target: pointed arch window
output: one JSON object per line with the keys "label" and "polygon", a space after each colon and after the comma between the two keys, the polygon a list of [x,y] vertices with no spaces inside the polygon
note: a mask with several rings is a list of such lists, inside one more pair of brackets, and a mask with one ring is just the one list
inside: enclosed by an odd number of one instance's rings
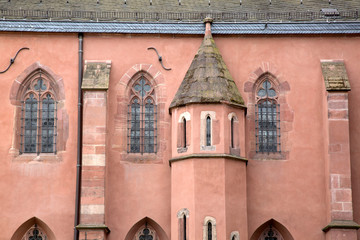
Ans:
{"label": "pointed arch window", "polygon": [[43,230],[35,224],[25,233],[21,240],[46,240],[48,239],[47,236]]}
{"label": "pointed arch window", "polygon": [[216,222],[215,218],[208,216],[206,216],[204,220],[203,229],[203,240],[215,240],[217,239],[216,226]]}
{"label": "pointed arch window", "polygon": [[20,153],[56,153],[57,120],[57,104],[54,92],[50,83],[47,79],[43,77],[41,70],[40,70],[38,75],[30,83],[27,87],[21,102],[21,130]]}
{"label": "pointed arch window", "polygon": [[282,236],[278,230],[271,225],[268,226],[270,227],[268,227],[263,231],[258,240],[284,240],[283,236]]}
{"label": "pointed arch window", "polygon": [[131,87],[130,94],[130,103],[128,106],[128,135],[127,148],[129,153],[157,153],[157,107],[155,103],[155,95],[153,87],[148,79],[147,80],[143,74],[141,74],[140,78],[135,81]]}
{"label": "pointed arch window", "polygon": [[256,126],[256,152],[265,153],[272,153],[281,152],[280,143],[280,107],[277,101],[277,93],[272,83],[266,78],[262,83],[256,92],[257,102],[255,106]]}

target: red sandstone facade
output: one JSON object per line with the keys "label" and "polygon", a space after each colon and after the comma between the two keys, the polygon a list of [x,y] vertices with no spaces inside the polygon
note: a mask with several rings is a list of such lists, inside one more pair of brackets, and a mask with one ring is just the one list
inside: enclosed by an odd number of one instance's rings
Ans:
{"label": "red sandstone facade", "polygon": [[[357,104],[360,100],[359,61],[360,41],[358,35],[313,35],[271,36],[213,35],[214,40],[244,102],[243,106],[226,103],[193,103],[169,108],[203,40],[204,35],[124,34],[87,33],[83,35],[83,64],[94,63],[104,64],[110,73],[103,78],[108,85],[100,87],[95,83],[82,87],[81,158],[81,174],[79,204],[79,239],[134,240],[146,236],[144,229],[148,229],[151,236],[158,240],[208,239],[210,222],[212,239],[249,239],[253,240],[264,239],[271,228],[278,240],[360,239],[357,229],[360,221],[360,167],[358,146],[360,141],[360,111]],[[78,81],[78,35],[70,33],[21,33],[8,31],[0,33],[0,66],[5,67],[19,48],[27,46],[30,50],[22,51],[8,71],[0,75],[2,110],[0,116],[0,152],[2,159],[0,170],[1,239],[20,240],[36,226],[49,240],[73,239],[76,197]],[[41,69],[53,86],[57,102],[57,153],[21,153],[21,112],[22,90],[32,74]],[[156,151],[144,154],[129,151],[129,105],[132,97],[131,89],[141,75],[149,81],[157,108]],[[257,153],[256,107],[257,95],[265,78],[269,80],[275,89],[280,115],[280,151],[268,153]],[[324,61],[344,64],[351,89],[326,88],[322,65]],[[205,142],[206,116],[212,116],[211,143],[208,147]],[[146,49],[155,46],[163,58],[163,63],[170,71],[163,69],[154,51]],[[231,146],[231,119],[235,115],[234,140]],[[184,118],[186,135],[184,140]]]}

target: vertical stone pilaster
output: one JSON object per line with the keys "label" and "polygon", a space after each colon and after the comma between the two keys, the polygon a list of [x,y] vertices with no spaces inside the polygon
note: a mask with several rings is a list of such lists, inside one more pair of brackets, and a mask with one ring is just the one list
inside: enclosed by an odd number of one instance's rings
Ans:
{"label": "vertical stone pilaster", "polygon": [[329,137],[328,142],[328,147],[329,161],[328,165],[329,189],[329,207],[330,213],[328,214],[330,218],[330,222],[323,230],[326,234],[326,239],[336,239],[340,236],[345,239],[357,239],[356,231],[360,226],[353,221],[353,210],[351,180],[350,151],[349,123],[348,112],[348,92],[350,89],[345,67],[344,62],[340,61],[322,61],[322,68],[327,92],[328,128]]}
{"label": "vertical stone pilaster", "polygon": [[79,237],[80,240],[106,240],[106,235],[109,231],[105,224],[105,192],[106,142],[106,127],[107,105],[107,91],[110,69],[110,62],[86,62],[85,66],[83,83],[82,87],[83,91],[83,127],[82,150],[81,194],[80,205],[80,225],[77,226],[80,232]]}

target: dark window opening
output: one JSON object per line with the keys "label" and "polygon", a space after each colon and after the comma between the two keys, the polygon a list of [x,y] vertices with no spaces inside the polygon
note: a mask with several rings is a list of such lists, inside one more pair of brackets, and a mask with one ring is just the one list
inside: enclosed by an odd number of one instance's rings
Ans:
{"label": "dark window opening", "polygon": [[231,137],[230,135],[231,139],[231,148],[234,148],[234,117],[232,117],[231,120]]}
{"label": "dark window opening", "polygon": [[187,144],[186,139],[187,135],[186,137],[186,120],[187,119],[183,118],[183,141],[184,139],[183,143],[184,143],[183,147],[186,148]]}
{"label": "dark window opening", "polygon": [[186,216],[184,213],[183,218],[183,239],[186,240]]}
{"label": "dark window opening", "polygon": [[212,225],[210,221],[208,224],[208,240],[212,240]]}
{"label": "dark window opening", "polygon": [[206,146],[211,146],[211,119],[209,115],[206,119]]}

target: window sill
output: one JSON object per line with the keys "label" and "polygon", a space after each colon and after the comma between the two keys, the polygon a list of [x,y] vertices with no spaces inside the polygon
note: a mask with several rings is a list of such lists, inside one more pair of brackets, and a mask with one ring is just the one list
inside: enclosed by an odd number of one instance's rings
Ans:
{"label": "window sill", "polygon": [[57,154],[51,153],[40,153],[39,155],[35,153],[24,153],[20,154],[17,152],[16,154],[12,154],[13,157],[12,158],[13,161],[22,162],[58,162],[62,160],[61,153],[58,152]]}
{"label": "window sill", "polygon": [[121,161],[124,161],[134,163],[141,163],[139,164],[148,163],[161,163],[162,161],[161,157],[158,152],[156,153],[127,153],[123,155],[122,154]]}
{"label": "window sill", "polygon": [[258,152],[257,154],[256,152],[252,158],[252,159],[257,160],[287,160],[287,154],[284,152],[278,152],[262,153]]}

